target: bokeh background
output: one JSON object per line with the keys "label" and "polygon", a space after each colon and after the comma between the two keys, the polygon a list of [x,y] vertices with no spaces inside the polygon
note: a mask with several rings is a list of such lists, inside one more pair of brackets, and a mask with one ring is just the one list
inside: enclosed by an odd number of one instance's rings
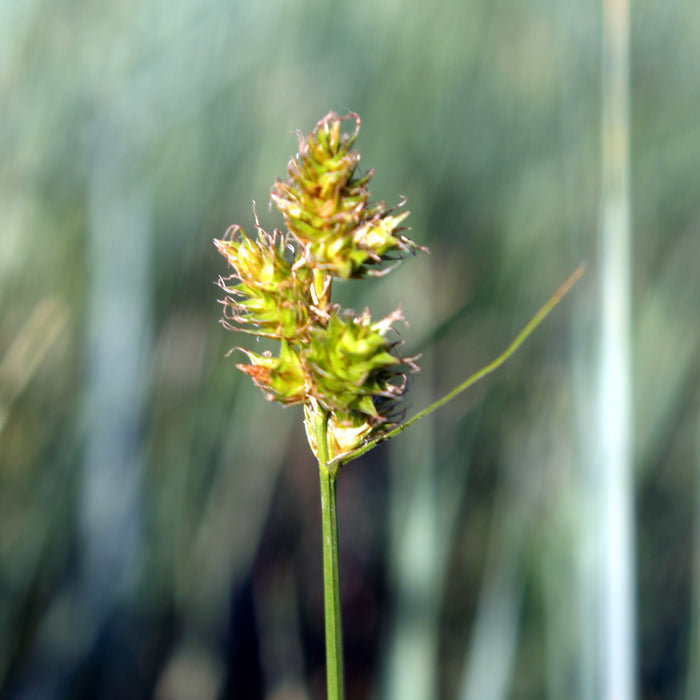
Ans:
{"label": "bokeh background", "polygon": [[[266,403],[226,352],[249,341],[221,328],[214,280],[226,270],[211,241],[236,222],[253,231],[253,200],[264,227],[282,226],[280,214],[267,208],[269,188],[296,150],[295,130],[309,131],[327,111],[360,113],[362,166],[376,168],[372,195],[390,203],[407,196],[413,239],[431,248],[383,279],[337,286],[337,300],[380,316],[400,305],[410,324],[403,332],[406,352],[424,354],[408,400],[409,413],[427,405],[493,357],[583,259],[590,263],[585,278],[507,366],[438,413],[348,467],[338,482],[348,698],[603,698],[605,626],[595,602],[605,565],[595,554],[606,540],[596,456],[601,299],[602,5],[560,0],[494,2],[490,0],[259,0],[3,0],[0,12],[0,697],[16,699],[93,698],[178,700],[226,698],[312,699],[325,697],[319,503],[315,466],[303,435],[300,411]],[[631,412],[632,547],[618,554],[634,585],[632,663],[639,698],[700,698],[700,189],[699,6],[692,0],[666,4],[633,2],[630,43],[631,245],[623,263],[629,265]]]}

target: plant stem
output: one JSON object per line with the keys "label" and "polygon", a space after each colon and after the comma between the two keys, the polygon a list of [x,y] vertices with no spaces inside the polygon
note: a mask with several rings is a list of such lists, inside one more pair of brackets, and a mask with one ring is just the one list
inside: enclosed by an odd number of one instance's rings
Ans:
{"label": "plant stem", "polygon": [[320,478],[322,520],[324,603],[326,648],[327,700],[343,700],[345,696],[344,683],[344,673],[341,600],[340,592],[336,487],[337,467],[328,466],[328,412],[319,407],[316,422],[316,439]]}
{"label": "plant stem", "polygon": [[445,404],[505,363],[516,351],[534,330],[554,308],[584,273],[586,268],[586,263],[582,263],[541,308],[518,334],[507,348],[501,354],[446,395],[406,421],[380,437],[370,441],[353,451],[331,460],[331,464],[338,468],[343,464],[353,460],[369,451],[381,442],[385,441],[397,435],[414,423]]}

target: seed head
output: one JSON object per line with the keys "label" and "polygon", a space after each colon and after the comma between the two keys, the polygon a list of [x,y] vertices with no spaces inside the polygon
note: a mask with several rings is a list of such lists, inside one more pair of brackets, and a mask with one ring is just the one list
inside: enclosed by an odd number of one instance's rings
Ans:
{"label": "seed head", "polygon": [[[384,202],[370,203],[368,185],[373,173],[372,169],[364,175],[357,173],[360,154],[352,150],[361,124],[359,116],[354,113],[341,117],[330,111],[309,135],[299,137],[299,154],[289,162],[287,181],[276,180],[271,192],[271,199],[282,213],[289,231],[298,242],[308,263],[338,278],[360,277],[381,272],[379,266],[386,261],[395,259],[418,248],[403,232],[402,223],[410,212],[393,213]],[[355,121],[351,134],[342,132],[341,127],[344,120]]]}
{"label": "seed head", "polygon": [[[334,310],[325,329],[313,328],[309,347],[305,354],[305,361],[310,370],[314,397],[325,410],[342,414],[361,414],[369,420],[384,422],[375,405],[375,399],[381,398],[399,400],[405,387],[405,362],[390,352],[395,347],[385,336],[391,326],[391,321],[386,319],[372,325],[368,310],[359,316],[349,312],[342,317]],[[398,314],[393,318],[401,318]]]}
{"label": "seed head", "polygon": [[[288,232],[265,232],[256,218],[257,238],[251,239],[240,226],[234,226],[215,244],[234,272],[217,283],[225,291],[223,324],[229,328],[281,341],[279,355],[242,350],[250,362],[236,364],[263,391],[266,398],[286,405],[304,404],[308,440],[314,452],[318,419],[327,417],[330,457],[342,456],[392,427],[399,416],[398,405],[406,391],[407,373],[418,370],[413,358],[401,358],[397,353],[398,344],[387,337],[402,315],[397,311],[375,323],[366,309],[361,315],[330,303],[333,278],[348,279],[386,272],[381,265],[420,248],[402,233],[407,211],[395,214],[382,202],[370,203],[368,185],[373,173],[358,174],[359,154],[352,150],[361,122],[355,113],[340,118],[331,111],[308,136],[299,138],[299,154],[290,161],[287,181],[276,180],[270,196],[283,215]],[[354,129],[348,134],[341,129],[344,121],[354,122]]]}
{"label": "seed head", "polygon": [[234,270],[231,276],[219,279],[218,284],[227,294],[222,301],[224,308],[224,326],[271,338],[293,340],[306,331],[309,324],[309,308],[311,304],[311,271],[305,267],[293,268],[286,258],[286,240],[278,231],[270,235],[259,227],[257,240],[252,241],[239,226],[233,226],[222,240],[214,240],[215,245]]}

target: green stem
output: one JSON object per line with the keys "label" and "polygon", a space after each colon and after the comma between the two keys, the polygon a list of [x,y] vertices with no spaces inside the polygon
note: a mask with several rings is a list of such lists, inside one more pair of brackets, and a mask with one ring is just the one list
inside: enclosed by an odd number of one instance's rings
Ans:
{"label": "green stem", "polygon": [[330,467],[328,456],[328,425],[329,413],[319,407],[316,422],[316,439],[320,477],[322,521],[324,598],[326,649],[327,700],[343,700],[345,696],[344,681],[341,598],[340,593],[336,486],[337,468]]}
{"label": "green stem", "polygon": [[467,379],[446,395],[400,425],[378,438],[369,442],[357,449],[332,460],[331,464],[339,468],[341,464],[347,463],[366,453],[379,443],[387,440],[397,435],[414,423],[442,406],[473,385],[478,381],[498,368],[512,356],[527,338],[554,308],[564,296],[585,272],[586,264],[582,263],[533,317],[514,339],[504,352]]}

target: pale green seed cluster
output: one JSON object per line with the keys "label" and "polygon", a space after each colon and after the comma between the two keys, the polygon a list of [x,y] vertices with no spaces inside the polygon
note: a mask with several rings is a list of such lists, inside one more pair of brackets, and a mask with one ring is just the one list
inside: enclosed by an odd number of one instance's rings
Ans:
{"label": "pale green seed cluster", "polygon": [[[399,312],[373,323],[367,310],[362,315],[330,303],[332,279],[360,278],[385,271],[382,265],[420,248],[404,235],[401,224],[409,212],[393,215],[384,203],[370,203],[367,186],[373,173],[357,174],[359,155],[351,149],[360,128],[360,119],[354,113],[341,118],[331,112],[320,121],[312,133],[300,139],[298,156],[290,161],[287,180],[275,182],[270,197],[283,214],[288,232],[268,234],[257,224],[257,238],[253,241],[238,225],[231,228],[223,240],[214,241],[234,272],[218,284],[225,292],[223,325],[280,341],[278,356],[245,350],[250,364],[237,364],[263,390],[267,398],[286,404],[304,404],[310,444],[315,452],[314,422],[319,411],[328,412],[331,456],[339,457],[388,428],[396,418],[396,408],[406,389],[406,372],[417,369],[413,360],[396,356],[396,344],[387,338],[394,322],[402,318]],[[350,134],[342,131],[343,120],[355,122]]]}
{"label": "pale green seed cluster", "polygon": [[[404,254],[416,248],[415,244],[402,233],[401,223],[408,215],[407,211],[394,216],[383,202],[370,203],[367,186],[373,174],[371,170],[365,175],[357,174],[357,168],[361,155],[351,149],[360,129],[360,118],[352,113],[341,119],[331,112],[322,120],[308,137],[300,140],[299,157],[290,161],[287,181],[277,180],[272,189],[271,198],[282,213],[289,231],[298,242],[309,264],[338,278],[362,277],[391,256]],[[341,132],[342,119],[355,120],[354,131],[348,135]]]}

